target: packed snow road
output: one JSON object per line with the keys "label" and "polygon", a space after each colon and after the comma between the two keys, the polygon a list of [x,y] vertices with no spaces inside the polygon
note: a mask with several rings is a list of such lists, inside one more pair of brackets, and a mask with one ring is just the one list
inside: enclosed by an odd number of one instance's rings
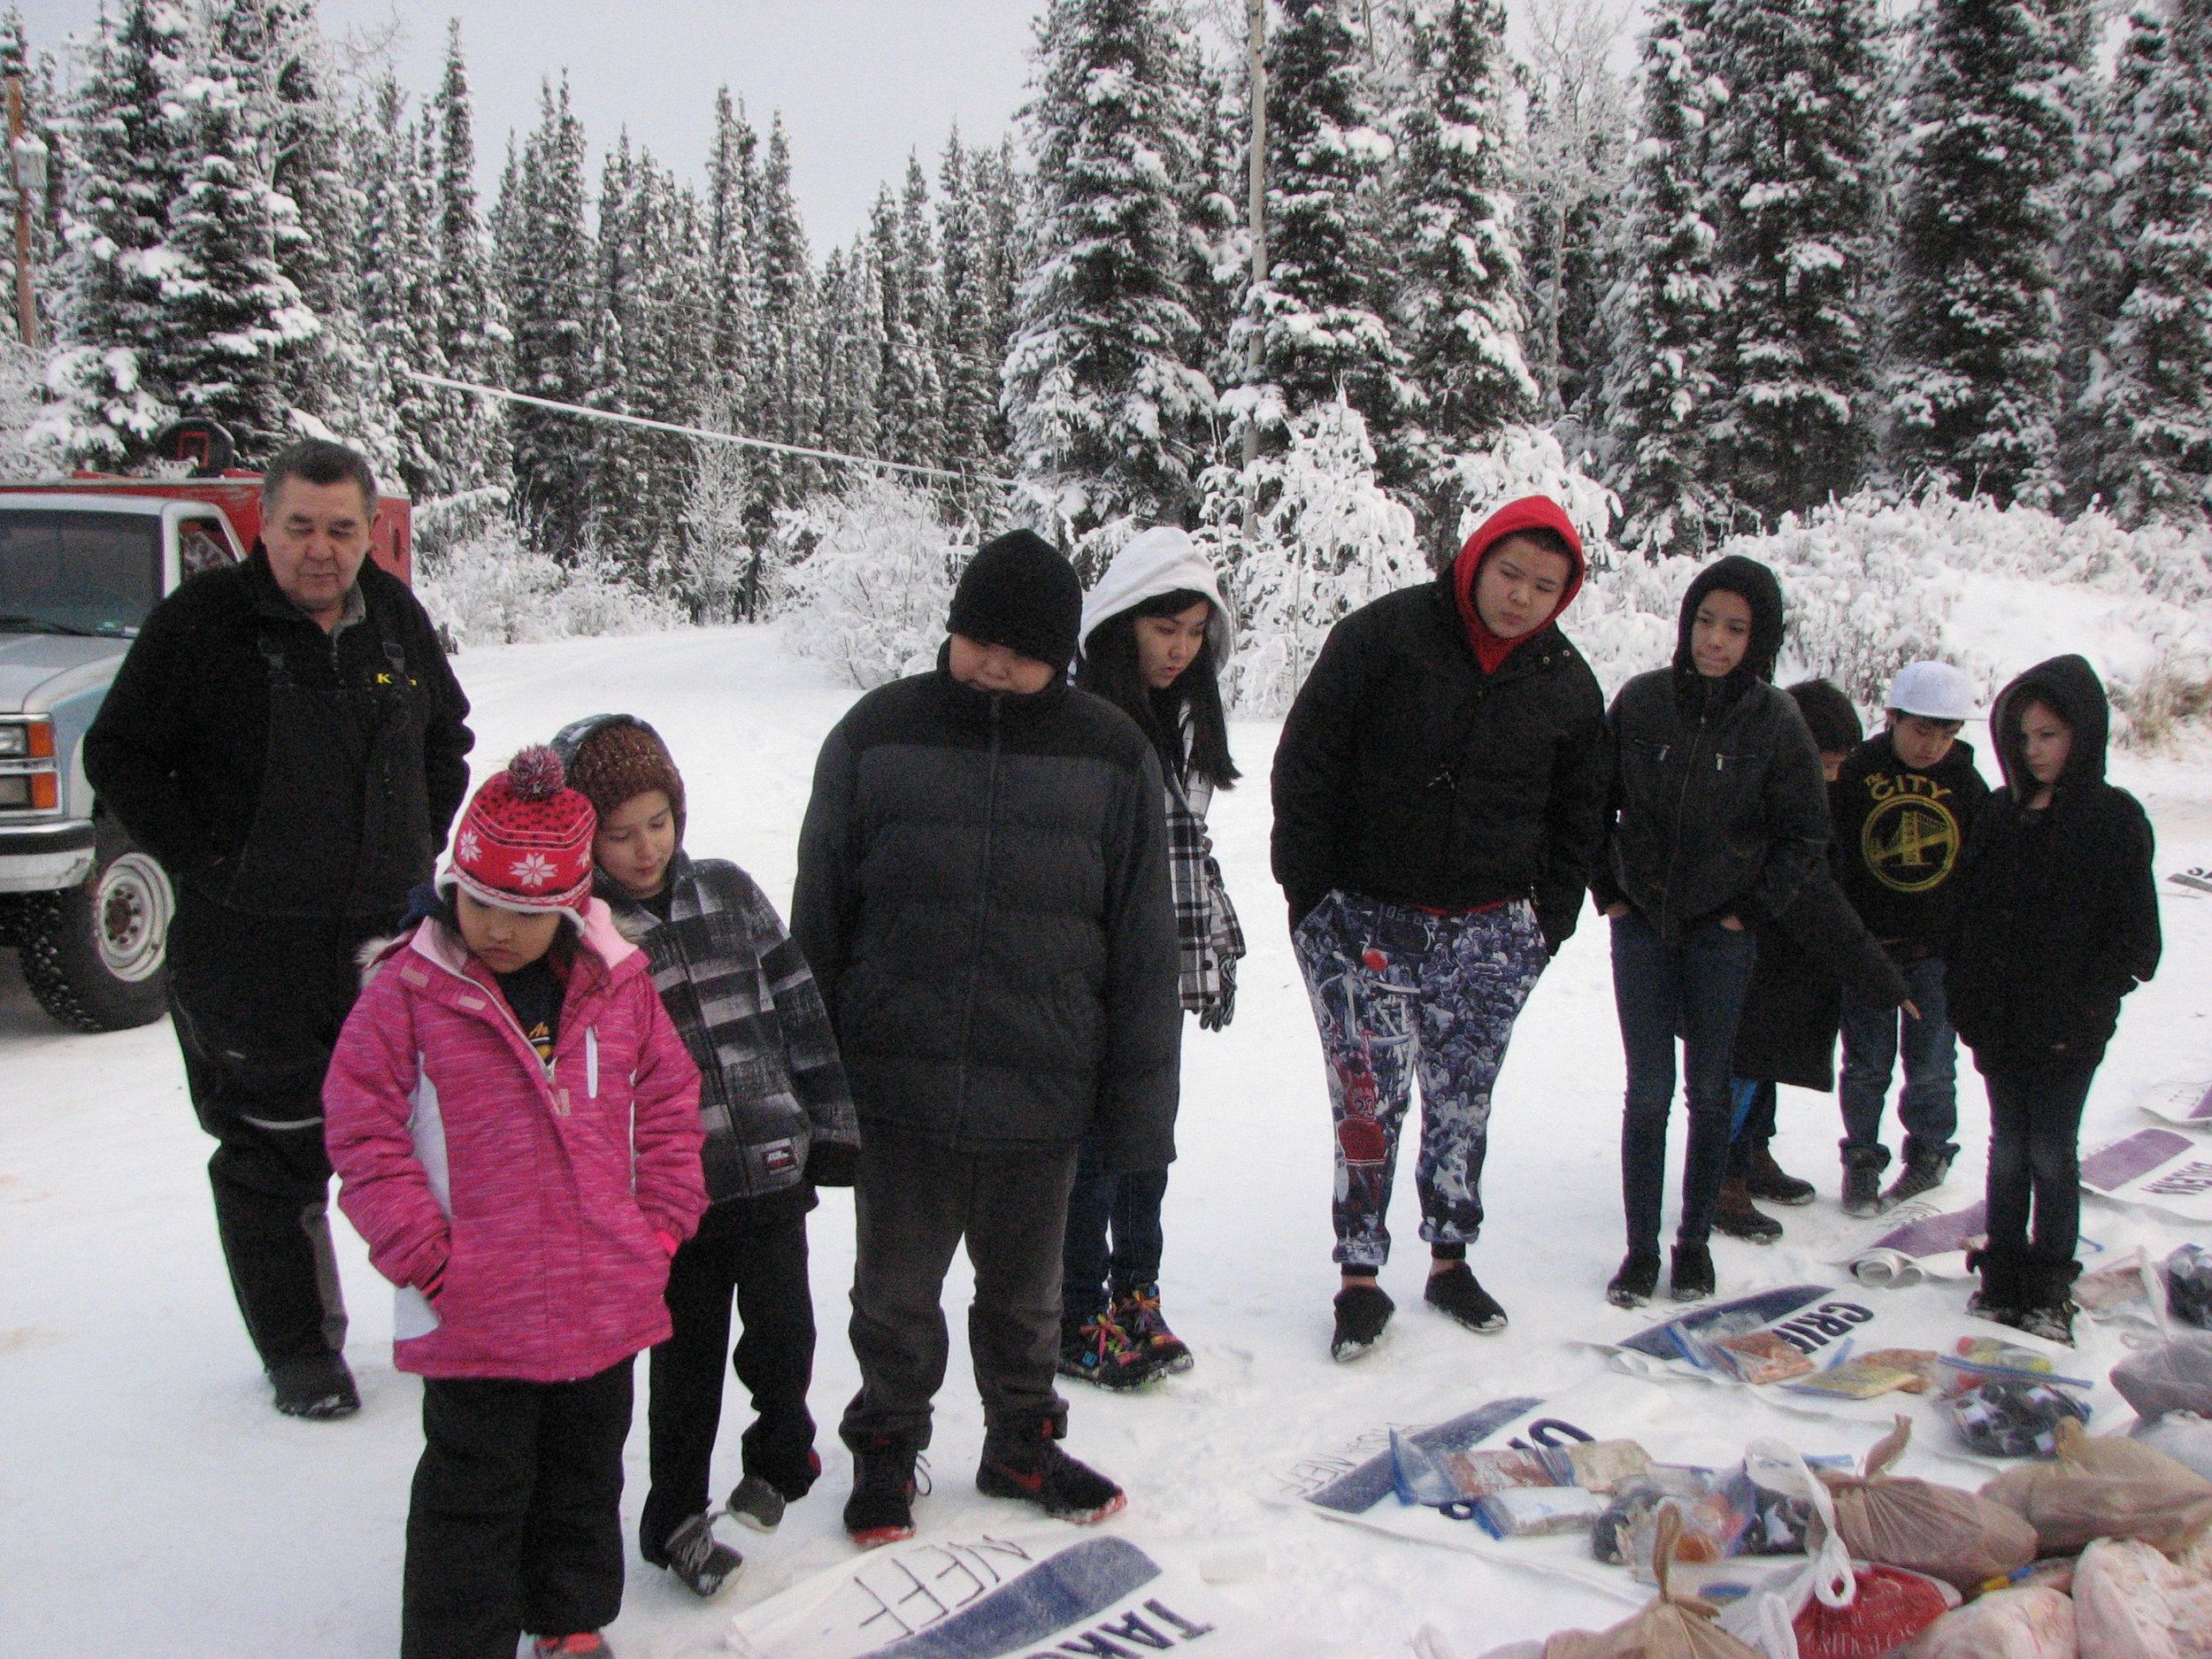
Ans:
{"label": "packed snow road", "polygon": [[[1425,1622],[1464,1654],[1569,1624],[1611,1624],[1624,1604],[1577,1586],[1271,1507],[1259,1496],[1270,1471],[1387,1422],[1432,1422],[1501,1394],[1550,1392],[1596,1373],[1601,1361],[1571,1342],[1605,1314],[1601,1291],[1621,1248],[1617,1148],[1621,1071],[1602,927],[1590,916],[1536,988],[1497,1092],[1479,1273],[1514,1317],[1505,1335],[1477,1338],[1424,1308],[1409,1179],[1396,1200],[1400,1254],[1383,1277],[1402,1310],[1379,1351],[1350,1367],[1329,1361],[1329,1135],[1319,1052],[1267,867],[1269,726],[1232,729],[1246,784],[1215,803],[1213,832],[1251,942],[1234,1025],[1218,1035],[1187,1027],[1179,1160],[1168,1194],[1164,1308],[1198,1354],[1194,1371],[1135,1398],[1073,1391],[1071,1448],[1123,1481],[1132,1500],[1115,1531],[1235,1555],[1240,1580],[1223,1587],[1336,1654],[1401,1656]],[[198,1133],[167,1024],[98,1038],[62,1033],[37,1011],[8,956],[0,960],[0,1552],[10,1651],[30,1659],[385,1655],[396,1650],[402,1532],[419,1439],[418,1383],[390,1370],[390,1292],[339,1226],[362,1413],[328,1425],[278,1417],[240,1326],[215,1240]],[[854,695],[782,656],[766,630],[738,629],[472,651],[456,664],[476,709],[479,775],[577,715],[623,708],[657,724],[687,773],[693,850],[736,858],[784,902],[818,741]],[[634,1557],[625,1614],[610,1635],[625,1659],[718,1652],[730,1613],[850,1552],[838,1524],[849,1468],[833,1428],[856,1378],[843,1335],[853,1243],[849,1194],[831,1192],[811,1222],[821,1342],[813,1394],[826,1476],[773,1538],[738,1537],[749,1565],[719,1602],[706,1606]],[[2152,1082],[2212,1076],[2212,897],[2161,882],[2168,953],[2157,982],[2131,998],[2090,1103],[2085,1148],[2149,1123],[2134,1103]],[[1723,1295],[1827,1275],[1844,1248],[1881,1231],[1838,1210],[1833,1102],[1786,1090],[1778,1154],[1823,1190],[1812,1209],[1779,1211],[1789,1235],[1773,1249],[1717,1240]],[[1020,1526],[1023,1515],[972,1490],[981,1426],[955,1318],[954,1371],[940,1399],[932,1494],[917,1511],[925,1535]],[[2212,763],[2123,758],[2114,775],[2144,798],[2158,827],[2160,872],[2212,863]],[[2084,1230],[2106,1249],[2143,1242],[2158,1256],[2193,1234],[2188,1225],[2091,1201]],[[1985,1116],[1978,1084],[1962,1068],[1962,1163],[1944,1198],[1978,1196]],[[1733,1395],[1679,1384],[1683,1430],[1725,1444]],[[1805,1418],[1806,1450],[1863,1450],[1874,1425]],[[733,1387],[718,1482],[733,1483],[743,1402]],[[2084,1374],[2109,1367],[2117,1339],[2085,1325]],[[627,1527],[643,1495],[643,1423],[631,1438]],[[1958,1285],[1909,1293],[1964,1300]]]}

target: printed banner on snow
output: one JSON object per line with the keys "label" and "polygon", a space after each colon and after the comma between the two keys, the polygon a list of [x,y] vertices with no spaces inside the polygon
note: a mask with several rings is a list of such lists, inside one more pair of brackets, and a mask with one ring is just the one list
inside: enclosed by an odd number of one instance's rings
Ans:
{"label": "printed banner on snow", "polygon": [[1957,1279],[1966,1276],[1965,1253],[1986,1231],[1986,1204],[1981,1200],[1962,1210],[1946,1212],[1931,1202],[1918,1200],[1890,1212],[1893,1226],[1871,1245],[1862,1248],[1844,1260],[1860,1284],[1877,1288],[1904,1288],[1928,1278]]}
{"label": "printed banner on snow", "polygon": [[1270,1659],[1291,1652],[1279,1629],[1221,1602],[1195,1576],[1129,1539],[1111,1534],[1077,1536],[1063,1532],[909,1542],[869,1552],[778,1594],[734,1617],[729,1648],[749,1659],[1059,1659],[1059,1655],[1190,1652],[1194,1659]]}
{"label": "printed banner on snow", "polygon": [[2201,1079],[2167,1081],[2151,1085],[2138,1103],[2146,1110],[2167,1121],[2193,1126],[2212,1126],[2212,1083]]}
{"label": "printed banner on snow", "polygon": [[2212,1221],[2212,1144],[2170,1128],[2146,1128],[2081,1157],[2080,1183],[2085,1189],[2117,1202],[2138,1204],[2191,1221]]}

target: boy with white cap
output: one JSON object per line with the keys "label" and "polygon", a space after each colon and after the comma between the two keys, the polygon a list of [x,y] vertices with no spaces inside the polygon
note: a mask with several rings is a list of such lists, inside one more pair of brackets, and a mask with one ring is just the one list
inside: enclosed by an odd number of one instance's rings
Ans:
{"label": "boy with white cap", "polygon": [[[1942,1185],[1956,1152],[1955,1037],[1947,1013],[1941,944],[1955,895],[1955,871],[1989,788],[1975,768],[1973,747],[1958,737],[1962,724],[1978,711],[1975,685],[1964,671],[1946,663],[1922,660],[1900,671],[1887,697],[1886,729],[1849,756],[1830,792],[1838,879],[1861,918],[1904,974],[1912,1014],[1877,1005],[1847,991],[1842,1024],[1843,1206],[1853,1215],[1872,1216]],[[1905,1080],[1897,1111],[1905,1131],[1903,1171],[1886,1194],[1879,1184],[1891,1155],[1881,1141],[1881,1119],[1892,1075],[1901,1051]]]}

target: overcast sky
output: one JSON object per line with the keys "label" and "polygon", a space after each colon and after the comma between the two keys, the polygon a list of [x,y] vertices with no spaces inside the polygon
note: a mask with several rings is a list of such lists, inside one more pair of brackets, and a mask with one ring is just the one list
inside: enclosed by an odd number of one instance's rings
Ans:
{"label": "overcast sky", "polygon": [[[394,5],[393,0],[321,0],[326,29],[372,35],[398,25],[397,68],[403,84],[419,94],[435,88],[449,17],[459,16],[475,98],[478,143],[488,185],[496,180],[508,132],[534,126],[541,80],[568,71],[575,106],[596,152],[623,127],[685,180],[699,179],[710,139],[715,89],[726,82],[764,134],[771,112],[780,108],[791,137],[796,188],[817,256],[859,230],[880,180],[902,179],[908,150],[918,147],[931,172],[954,121],[970,143],[996,140],[1023,101],[1038,0],[456,0]],[[35,52],[90,27],[98,0],[19,0]]]}

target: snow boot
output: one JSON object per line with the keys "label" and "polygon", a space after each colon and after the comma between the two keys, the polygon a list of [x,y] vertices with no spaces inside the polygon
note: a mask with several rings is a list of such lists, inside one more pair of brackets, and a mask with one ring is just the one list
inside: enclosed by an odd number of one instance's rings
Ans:
{"label": "snow boot", "polygon": [[1180,1374],[1192,1369],[1195,1359],[1188,1347],[1168,1327],[1161,1310],[1158,1286],[1156,1282],[1117,1293],[1108,1309],[1108,1317],[1119,1325],[1132,1346],[1152,1363],[1156,1374]]}
{"label": "snow boot", "polygon": [[1508,1316],[1501,1305],[1485,1291],[1463,1260],[1454,1261],[1441,1273],[1433,1273],[1427,1279],[1424,1300],[1472,1332],[1487,1334],[1503,1331],[1508,1325]]}
{"label": "snow boot", "polygon": [[1843,1149],[1843,1170],[1842,1208],[1853,1217],[1865,1217],[1879,1215],[1886,1206],[1880,1192],[1880,1176],[1892,1159],[1887,1148],[1881,1147],[1855,1147],[1847,1144]]}
{"label": "snow boot", "polygon": [[1783,1225],[1754,1206],[1745,1179],[1732,1176],[1724,1180],[1713,1217],[1713,1227],[1723,1234],[1758,1244],[1770,1244],[1783,1237]]}
{"label": "snow boot", "polygon": [[1672,1248],[1670,1288],[1671,1298],[1677,1302],[1700,1302],[1715,1294],[1717,1280],[1708,1244],[1678,1241]]}
{"label": "snow boot", "polygon": [[1904,1165],[1898,1179],[1881,1199],[1885,1210],[1945,1185],[1952,1162],[1950,1156],[1938,1153],[1923,1153],[1908,1147]]}
{"label": "snow boot", "polygon": [[1814,1184],[1785,1172],[1773,1159],[1769,1144],[1762,1141],[1750,1148],[1746,1161],[1745,1186],[1752,1199],[1795,1206],[1810,1203],[1817,1194]]}
{"label": "snow boot", "polygon": [[1341,1363],[1362,1357],[1372,1350],[1394,1311],[1395,1303],[1371,1279],[1347,1284],[1334,1298],[1335,1325],[1331,1348],[1332,1357]]}
{"label": "snow boot", "polygon": [[1984,1248],[1967,1252],[1966,1269],[1979,1275],[1979,1286],[1970,1297],[1966,1310],[1972,1316],[2016,1328],[2028,1295],[2024,1261],[2015,1255]]}
{"label": "snow boot", "polygon": [[2078,1310],[2070,1298],[2070,1286],[2080,1271],[2077,1262],[2032,1248],[2022,1271],[2023,1298],[2017,1318],[2010,1323],[2026,1333],[2065,1346],[2073,1346],[2072,1320]]}
{"label": "snow boot", "polygon": [[270,1366],[267,1373],[273,1390],[273,1405],[280,1414],[311,1420],[330,1420],[351,1415],[359,1409],[361,1402],[352,1376],[342,1356],[334,1352]]}
{"label": "snow boot", "polygon": [[1139,1348],[1109,1311],[1102,1310],[1081,1320],[1063,1316],[1057,1374],[1088,1382],[1110,1391],[1128,1391],[1141,1387],[1164,1372],[1164,1366],[1145,1349]]}
{"label": "snow boot", "polygon": [[1625,1308],[1640,1307],[1648,1302],[1655,1293],[1662,1263],[1656,1248],[1635,1248],[1627,1254],[1607,1288],[1607,1300],[1614,1305]]}
{"label": "snow boot", "polygon": [[854,1445],[854,1489],[844,1509],[843,1522],[849,1537],[864,1549],[904,1540],[915,1535],[912,1504],[918,1491],[918,1446],[888,1434],[864,1435]]}
{"label": "snow boot", "polygon": [[987,1430],[984,1452],[976,1478],[977,1489],[985,1495],[1029,1502],[1056,1518],[1086,1525],[1105,1518],[1125,1507],[1125,1494],[1115,1482],[1062,1451],[1057,1442],[1065,1432],[1065,1417],[1056,1414]]}
{"label": "snow boot", "polygon": [[650,1564],[668,1569],[686,1587],[703,1599],[710,1599],[742,1568],[742,1555],[716,1540],[712,1532],[712,1511],[691,1517],[674,1530],[658,1550],[641,1548],[641,1553]]}
{"label": "snow boot", "polygon": [[598,1631],[557,1637],[536,1637],[532,1640],[533,1659],[614,1659],[614,1651]]}
{"label": "snow boot", "polygon": [[783,1517],[788,1501],[776,1487],[757,1473],[746,1473],[730,1494],[725,1510],[733,1519],[751,1530],[764,1534],[774,1533]]}

